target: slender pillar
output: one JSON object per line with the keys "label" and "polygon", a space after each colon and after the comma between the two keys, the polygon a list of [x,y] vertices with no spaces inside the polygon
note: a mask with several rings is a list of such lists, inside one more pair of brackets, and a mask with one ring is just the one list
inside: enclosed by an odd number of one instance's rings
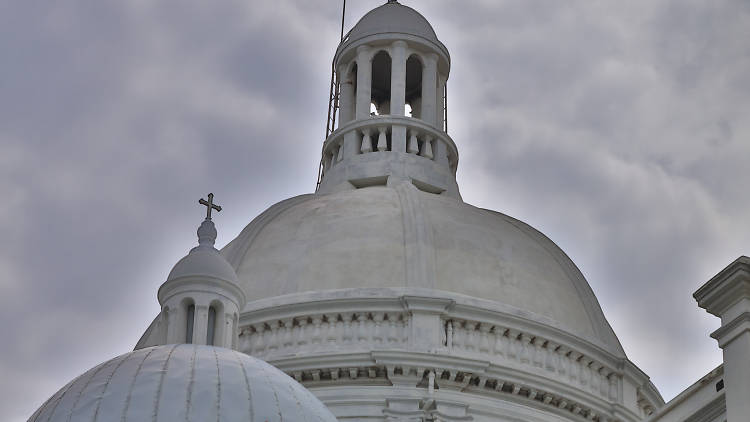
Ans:
{"label": "slender pillar", "polygon": [[405,101],[406,79],[406,50],[407,44],[403,41],[398,40],[392,44],[391,67],[391,95],[390,114],[401,116],[405,115]]}
{"label": "slender pillar", "polygon": [[372,70],[372,55],[369,46],[361,46],[357,48],[357,66],[358,64],[357,79],[356,108],[356,119],[362,119],[366,118],[370,115]]}
{"label": "slender pillar", "polygon": [[435,126],[437,100],[436,96],[437,92],[437,55],[433,53],[424,56],[424,62],[422,82],[422,111],[421,116],[424,121]]}
{"label": "slender pillar", "polygon": [[[347,72],[339,79],[341,82],[340,86],[339,111],[339,127],[354,119],[354,106],[355,102],[354,93],[354,82],[351,78],[351,75]],[[346,72],[347,68],[343,70]]]}
{"label": "slender pillar", "polygon": [[[392,70],[391,81],[391,92],[390,115],[405,116],[405,111],[406,72],[406,50],[407,44],[403,41],[394,41],[392,45],[391,70]],[[393,125],[391,132],[392,151],[399,152],[406,152],[406,126]]]}
{"label": "slender pillar", "polygon": [[185,317],[183,309],[178,306],[177,307],[169,308],[167,319],[166,335],[165,344],[177,344],[185,342]]}
{"label": "slender pillar", "polygon": [[208,306],[204,305],[195,305],[195,322],[193,328],[193,344],[204,345],[206,344],[207,329],[208,311]]}

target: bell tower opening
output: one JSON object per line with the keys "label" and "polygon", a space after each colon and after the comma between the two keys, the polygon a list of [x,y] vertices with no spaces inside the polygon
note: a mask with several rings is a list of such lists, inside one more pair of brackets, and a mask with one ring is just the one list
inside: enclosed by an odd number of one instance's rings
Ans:
{"label": "bell tower opening", "polygon": [[391,73],[392,61],[390,56],[386,51],[380,50],[373,58],[372,62],[371,95],[371,114],[378,115],[386,115],[390,114],[391,89]]}
{"label": "bell tower opening", "polygon": [[416,54],[412,54],[406,61],[406,85],[405,89],[406,115],[410,117],[421,118],[422,88],[422,77],[423,69],[422,62]]}

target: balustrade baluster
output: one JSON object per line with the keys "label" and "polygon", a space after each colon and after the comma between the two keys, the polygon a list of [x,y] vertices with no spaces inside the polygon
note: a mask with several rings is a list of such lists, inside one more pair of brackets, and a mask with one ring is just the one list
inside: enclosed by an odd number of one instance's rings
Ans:
{"label": "balustrade baluster", "polygon": [[342,316],[343,325],[342,344],[351,344],[353,335],[352,332],[352,325],[353,313],[343,313]]}
{"label": "balustrade baluster", "polygon": [[545,366],[547,370],[554,372],[558,366],[559,356],[556,350],[559,346],[559,345],[551,341],[548,341],[545,350],[546,350],[545,361]]}
{"label": "balustrade baluster", "polygon": [[395,318],[396,318],[393,313],[389,313],[384,315],[385,319],[387,319],[386,332],[386,340],[389,345],[395,344],[398,340],[397,330]]}
{"label": "balustrade baluster", "polygon": [[523,333],[521,336],[521,351],[520,362],[527,364],[531,362],[531,347],[530,345],[532,338],[530,335]]}
{"label": "balustrade baluster", "polygon": [[298,319],[298,324],[297,343],[300,349],[302,349],[306,346],[308,342],[307,333],[307,328],[308,321],[307,317],[303,317]]}
{"label": "balustrade baluster", "polygon": [[564,346],[560,345],[557,350],[558,358],[558,365],[557,370],[559,375],[565,375],[569,370],[570,365],[569,364],[569,360],[567,356],[570,350]]}
{"label": "balustrade baluster", "polygon": [[595,361],[591,365],[591,370],[592,374],[590,384],[591,391],[598,394],[600,389],[600,372],[602,365]]}
{"label": "balustrade baluster", "polygon": [[383,343],[382,322],[384,318],[384,314],[380,312],[375,312],[377,313],[373,313],[373,335],[372,337],[375,344],[379,345]]}
{"label": "balustrade baluster", "polygon": [[335,343],[336,345],[338,339],[338,335],[336,327],[337,320],[338,318],[338,314],[327,314],[325,315],[328,327],[326,337],[326,341],[330,348],[335,348]]}
{"label": "balustrade baluster", "polygon": [[580,359],[580,370],[579,381],[582,387],[586,387],[588,384],[591,377],[590,368],[589,370],[589,365],[592,361],[588,357],[584,356]]}
{"label": "balustrade baluster", "polygon": [[476,328],[477,322],[472,322],[466,321],[465,324],[466,335],[464,336],[465,342],[464,349],[468,351],[474,351],[477,349]]}
{"label": "balustrade baluster", "polygon": [[259,356],[263,354],[265,350],[264,333],[265,335],[265,325],[262,323],[253,325],[255,332],[254,339],[255,337],[255,343],[253,347],[252,355]]}
{"label": "balustrade baluster", "polygon": [[433,137],[429,135],[425,135],[424,141],[423,144],[421,156],[422,156],[429,159],[433,159],[434,157],[432,145],[432,141]]}
{"label": "balustrade baluster", "polygon": [[544,352],[543,345],[545,342],[544,338],[536,337],[533,340],[534,351],[533,362],[534,366],[540,367],[544,367],[544,358],[543,354]]}
{"label": "balustrade baluster", "polygon": [[610,388],[609,380],[609,376],[613,373],[610,369],[605,366],[601,369],[600,378],[600,392],[599,390],[600,395],[606,399],[609,397],[609,386]]}
{"label": "balustrade baluster", "polygon": [[356,316],[357,324],[358,322],[357,331],[357,337],[358,343],[364,345],[367,341],[367,329],[366,324],[367,314],[361,313]]}
{"label": "balustrade baluster", "polygon": [[360,150],[361,154],[373,152],[373,146],[371,136],[371,128],[363,128],[362,131],[363,136]]}
{"label": "balustrade baluster", "polygon": [[489,336],[489,332],[493,325],[485,323],[480,323],[479,326],[480,335],[479,346],[479,353],[489,353],[490,349]]}
{"label": "balustrade baluster", "polygon": [[614,373],[612,373],[609,377],[609,399],[613,401],[618,399],[618,375]]}
{"label": "balustrade baluster", "polygon": [[498,355],[502,357],[505,357],[507,350],[507,338],[505,337],[505,333],[506,329],[498,326],[495,326],[493,330],[495,337],[494,351],[495,355]]}
{"label": "balustrade baluster", "polygon": [[239,341],[239,350],[247,354],[252,354],[251,331],[250,327],[245,327],[240,330]]}
{"label": "balustrade baluster", "polygon": [[463,350],[465,345],[465,338],[464,340],[465,331],[463,327],[463,324],[461,320],[453,320],[454,324],[454,333],[453,346],[455,350]]}
{"label": "balustrade baluster", "polygon": [[313,347],[317,348],[322,342],[321,333],[322,315],[313,315],[312,318],[313,330],[311,342]]}
{"label": "balustrade baluster", "polygon": [[419,152],[418,138],[419,133],[416,129],[412,129],[408,131],[410,136],[408,142],[407,153],[412,154],[418,154]]}
{"label": "balustrade baluster", "polygon": [[279,345],[278,333],[279,325],[279,321],[270,321],[269,325],[271,332],[270,337],[268,341],[268,346],[267,348],[269,352],[273,352],[277,350]]}
{"label": "balustrade baluster", "polygon": [[508,348],[508,357],[515,360],[520,359],[520,353],[519,348],[520,344],[518,340],[518,336],[520,335],[520,332],[514,329],[508,329],[508,339],[509,343]]}
{"label": "balustrade baluster", "polygon": [[378,127],[379,134],[378,137],[377,150],[382,152],[387,150],[387,142],[386,127],[380,126],[382,127]]}
{"label": "balustrade baluster", "polygon": [[290,349],[293,345],[292,328],[293,330],[293,318],[283,319],[283,326],[281,338],[282,345],[282,349],[286,350]]}
{"label": "balustrade baluster", "polygon": [[580,371],[580,365],[578,360],[583,355],[575,351],[571,351],[569,355],[570,359],[569,364],[570,362],[568,374],[571,381],[574,382],[578,380]]}

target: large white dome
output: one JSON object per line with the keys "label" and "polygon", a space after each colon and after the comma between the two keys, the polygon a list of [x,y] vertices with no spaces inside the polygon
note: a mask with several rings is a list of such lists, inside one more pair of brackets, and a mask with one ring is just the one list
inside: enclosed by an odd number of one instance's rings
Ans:
{"label": "large white dome", "polygon": [[93,422],[198,421],[294,421],[335,422],[336,418],[314,395],[284,373],[260,360],[232,350],[217,347],[183,344],[151,347],[124,354],[97,366],[75,379],[56,393],[30,418],[28,422],[89,421]]}
{"label": "large white dome", "polygon": [[551,241],[538,231],[524,223],[500,213],[474,207],[459,200],[418,190],[408,182],[395,187],[372,187],[323,195],[304,195],[284,201],[272,207],[254,220],[222,252],[235,268],[248,301],[299,293],[353,289],[419,288],[452,293],[500,306],[508,312],[560,328],[601,346],[618,356],[625,355],[586,280],[571,260]]}

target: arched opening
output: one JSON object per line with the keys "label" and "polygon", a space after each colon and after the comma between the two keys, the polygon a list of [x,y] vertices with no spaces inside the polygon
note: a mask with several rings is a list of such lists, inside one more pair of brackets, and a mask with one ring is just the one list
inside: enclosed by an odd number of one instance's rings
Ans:
{"label": "arched opening", "polygon": [[195,319],[195,306],[192,302],[187,306],[186,315],[186,330],[185,343],[189,344],[193,344],[193,335]]}
{"label": "arched opening", "polygon": [[214,342],[216,331],[217,314],[216,309],[213,305],[208,308],[208,319],[207,330],[206,345],[214,345]]}
{"label": "arched opening", "polygon": [[373,57],[372,64],[371,102],[371,114],[380,115],[390,114],[391,86],[391,56],[386,52],[381,50]]}
{"label": "arched opening", "polygon": [[412,117],[421,118],[422,90],[422,82],[423,66],[421,61],[417,55],[412,55],[407,59],[406,66],[406,90],[405,94],[406,110],[406,115]]}

